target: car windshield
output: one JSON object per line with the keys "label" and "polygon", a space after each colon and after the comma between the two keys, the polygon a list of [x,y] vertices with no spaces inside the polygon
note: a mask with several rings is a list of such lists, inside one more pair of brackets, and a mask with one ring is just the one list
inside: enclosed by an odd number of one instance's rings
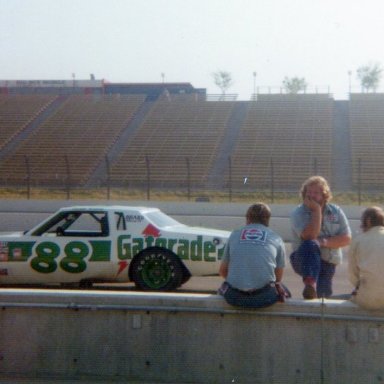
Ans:
{"label": "car windshield", "polygon": [[148,212],[146,215],[149,221],[150,221],[155,225],[158,227],[181,226],[182,224],[167,215],[160,211],[156,211],[154,212]]}

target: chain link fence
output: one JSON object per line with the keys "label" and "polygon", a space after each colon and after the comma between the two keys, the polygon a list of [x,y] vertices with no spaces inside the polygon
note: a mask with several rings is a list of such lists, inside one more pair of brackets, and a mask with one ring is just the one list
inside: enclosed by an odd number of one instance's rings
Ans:
{"label": "chain link fence", "polygon": [[[234,159],[229,156],[227,160],[215,174],[200,173],[195,159],[190,157],[178,159],[177,174],[169,164],[166,173],[155,157],[145,156],[140,173],[130,177],[130,164],[126,166],[126,175],[116,173],[107,155],[103,160],[103,171],[97,175],[83,175],[82,179],[78,177],[78,164],[72,162],[68,155],[57,159],[57,168],[55,174],[47,174],[46,170],[40,172],[34,163],[35,159],[25,155],[23,169],[16,169],[13,175],[2,175],[0,170],[1,186],[5,188],[22,191],[27,199],[31,199],[39,191],[59,190],[68,200],[80,193],[85,196],[91,191],[100,197],[110,200],[118,195],[125,196],[133,195],[149,201],[159,194],[177,196],[178,200],[197,201],[225,201],[230,202],[258,197],[272,203],[282,200],[297,198],[301,184],[309,176],[319,174],[328,179],[332,188],[334,179],[328,163],[322,159],[314,158],[308,163],[294,164],[277,157],[254,161]],[[351,165],[350,185],[346,185],[340,193],[348,195],[348,201],[361,205],[363,201],[374,201],[380,203],[384,182],[380,165],[360,158]]]}

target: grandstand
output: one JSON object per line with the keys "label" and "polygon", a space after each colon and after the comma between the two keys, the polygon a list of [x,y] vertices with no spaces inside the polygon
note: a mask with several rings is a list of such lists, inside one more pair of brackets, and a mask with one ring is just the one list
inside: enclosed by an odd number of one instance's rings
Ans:
{"label": "grandstand", "polygon": [[232,180],[239,186],[246,176],[250,187],[257,188],[269,187],[272,170],[276,187],[284,189],[296,188],[307,177],[315,172],[321,174],[328,179],[332,178],[331,163],[331,152],[333,101],[329,96],[324,94],[306,95],[259,95],[257,102],[250,103],[248,113],[240,129],[240,134],[232,155],[232,167],[233,171]]}
{"label": "grandstand", "polygon": [[196,100],[193,95],[174,95],[169,97],[163,96],[158,100],[143,122],[137,133],[125,147],[111,170],[111,177],[114,182],[122,182],[126,185],[145,185],[147,174],[147,162],[150,161],[151,171],[151,179],[156,185],[178,187],[186,185],[188,173],[194,186],[203,187],[225,131],[227,122],[233,108],[234,102],[209,102]]}
{"label": "grandstand", "polygon": [[[92,171],[107,153],[113,142],[117,140],[121,132],[126,126],[139,106],[144,100],[145,96],[129,95],[120,96],[106,95],[76,95],[68,95],[57,110],[37,127],[25,140],[21,141],[14,151],[0,163],[0,172],[2,179],[8,183],[22,183],[26,176],[25,163],[25,155],[29,158],[31,177],[37,185],[65,185],[69,170],[70,180],[74,185],[83,185]],[[14,95],[7,98],[13,99]]]}
{"label": "grandstand", "polygon": [[373,189],[382,189],[384,185],[383,170],[382,163],[384,151],[384,94],[351,94],[349,116],[350,124],[350,128],[352,167],[352,178],[354,186],[358,186],[359,182]]}
{"label": "grandstand", "polygon": [[[283,191],[297,190],[303,180],[314,173],[323,175],[342,190],[351,190],[362,183],[366,189],[378,189],[384,187],[380,164],[384,146],[384,94],[352,94],[348,102],[335,101],[330,94],[258,94],[256,100],[244,101],[212,101],[203,89],[195,89],[190,83],[132,84],[110,84],[90,80],[82,82],[50,81],[12,82],[0,81],[0,181],[3,186],[24,185],[27,179],[37,186],[62,186],[68,184],[75,186],[93,186],[108,182],[115,186],[132,187],[144,187],[150,179],[151,186],[165,188],[206,188],[219,190],[229,187],[242,191],[269,189],[272,182],[276,189]],[[345,114],[338,113],[345,109]]]}
{"label": "grandstand", "polygon": [[28,125],[37,115],[53,101],[55,97],[48,95],[16,95],[12,97],[0,95],[0,150]]}

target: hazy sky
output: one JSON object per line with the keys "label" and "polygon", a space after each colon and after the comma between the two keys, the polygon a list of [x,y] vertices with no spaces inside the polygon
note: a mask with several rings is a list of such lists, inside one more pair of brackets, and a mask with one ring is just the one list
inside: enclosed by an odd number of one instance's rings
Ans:
{"label": "hazy sky", "polygon": [[[303,76],[310,86],[325,91],[329,88],[339,99],[348,92],[349,82],[348,71],[352,71],[351,80],[353,89],[358,92],[360,88],[355,72],[359,66],[374,62],[384,65],[384,0],[125,0],[0,0],[0,80],[51,79],[72,79],[72,72],[79,79],[88,79],[92,72],[97,79],[105,79],[111,82],[161,82],[163,72],[166,82],[190,82],[194,87],[207,88],[208,93],[220,93],[212,79],[212,73],[218,70],[231,72],[234,83],[227,93],[238,93],[240,99],[249,99],[254,89],[253,71],[257,73],[256,86],[265,91],[267,86],[279,88],[284,77]],[[384,77],[380,89],[384,90]]]}

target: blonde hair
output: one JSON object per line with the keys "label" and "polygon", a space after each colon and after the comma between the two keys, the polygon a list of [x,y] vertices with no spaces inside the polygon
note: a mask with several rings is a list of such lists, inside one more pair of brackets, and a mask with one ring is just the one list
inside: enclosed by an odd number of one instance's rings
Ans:
{"label": "blonde hair", "polygon": [[320,176],[314,176],[310,177],[302,184],[300,192],[301,197],[304,199],[308,187],[314,185],[321,187],[323,196],[326,203],[330,201],[332,198],[332,194],[329,185],[327,181],[324,177]]}
{"label": "blonde hair", "polygon": [[256,223],[260,223],[266,226],[268,226],[271,215],[271,211],[268,205],[259,202],[259,203],[254,204],[248,208],[246,215],[247,224]]}

